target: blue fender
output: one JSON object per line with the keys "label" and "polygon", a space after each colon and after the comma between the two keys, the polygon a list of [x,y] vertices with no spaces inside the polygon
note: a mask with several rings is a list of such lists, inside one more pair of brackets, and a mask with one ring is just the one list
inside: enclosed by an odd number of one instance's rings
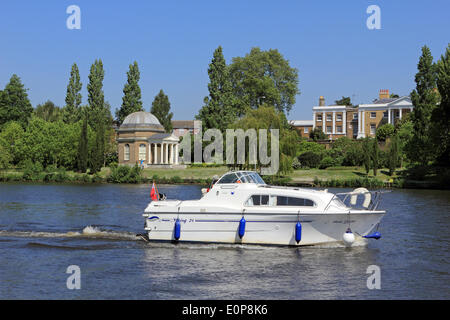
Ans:
{"label": "blue fender", "polygon": [[297,243],[297,244],[301,241],[302,231],[302,227],[300,222],[297,222],[296,226],[295,227],[295,239]]}
{"label": "blue fender", "polygon": [[179,240],[181,233],[181,224],[179,219],[178,217],[175,223],[174,232],[174,236],[175,240]]}
{"label": "blue fender", "polygon": [[371,234],[364,236],[362,237],[366,238],[370,238],[375,239],[377,240],[381,238],[381,234],[377,231],[378,232],[375,232]]}
{"label": "blue fender", "polygon": [[239,228],[239,237],[242,239],[245,233],[245,229],[246,221],[243,216],[241,220],[240,219]]}

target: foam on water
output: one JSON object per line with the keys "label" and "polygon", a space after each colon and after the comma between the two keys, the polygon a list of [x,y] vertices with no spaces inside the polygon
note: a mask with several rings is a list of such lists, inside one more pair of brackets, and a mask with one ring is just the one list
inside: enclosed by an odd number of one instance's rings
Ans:
{"label": "foam on water", "polygon": [[32,238],[90,238],[103,239],[118,240],[135,241],[139,240],[134,233],[122,231],[105,230],[101,230],[100,228],[92,226],[86,226],[81,232],[75,231],[71,231],[63,233],[59,232],[35,231],[18,231],[0,230],[0,237],[9,237]]}
{"label": "foam on water", "polygon": [[[33,231],[18,231],[0,230],[0,237],[38,238],[69,238],[92,239],[99,239],[131,241],[143,241],[134,233],[123,231],[104,230],[99,227],[90,225],[85,227],[80,231],[71,231],[63,233],[59,232]],[[196,250],[233,250],[237,249],[250,250],[271,250],[279,248],[279,246],[256,245],[250,244],[237,244],[215,243],[186,243],[180,242],[176,244],[169,242],[154,242],[150,241],[147,245],[151,248],[178,248]],[[326,249],[333,248],[346,248],[345,244],[341,241],[333,242],[314,245],[298,248],[322,248]],[[358,247],[367,246],[368,240],[361,237],[357,236],[354,243],[353,242],[352,247]]]}

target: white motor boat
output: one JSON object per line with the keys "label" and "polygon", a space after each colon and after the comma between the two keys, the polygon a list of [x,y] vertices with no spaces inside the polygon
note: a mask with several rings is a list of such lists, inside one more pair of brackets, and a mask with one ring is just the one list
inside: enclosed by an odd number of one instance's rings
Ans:
{"label": "white motor boat", "polygon": [[148,241],[162,241],[247,244],[280,245],[297,246],[340,242],[350,246],[360,237],[379,239],[380,235],[378,231],[371,233],[379,224],[386,212],[377,209],[382,192],[370,192],[362,187],[351,192],[334,194],[325,190],[321,191],[302,188],[281,187],[267,185],[257,173],[252,171],[227,172],[207,190],[202,190],[203,194],[200,199],[183,201],[166,199],[152,202],[148,205],[143,215],[146,219],[145,227]]}

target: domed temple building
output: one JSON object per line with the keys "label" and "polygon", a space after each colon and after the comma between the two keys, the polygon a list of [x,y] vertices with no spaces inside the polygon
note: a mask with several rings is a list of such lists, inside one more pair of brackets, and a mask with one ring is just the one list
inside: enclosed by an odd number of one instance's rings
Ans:
{"label": "domed temple building", "polygon": [[127,116],[117,131],[118,153],[119,165],[132,165],[138,164],[145,167],[154,166],[170,166],[178,165],[179,138],[171,133],[166,133],[163,127],[155,116],[148,112],[136,112]]}

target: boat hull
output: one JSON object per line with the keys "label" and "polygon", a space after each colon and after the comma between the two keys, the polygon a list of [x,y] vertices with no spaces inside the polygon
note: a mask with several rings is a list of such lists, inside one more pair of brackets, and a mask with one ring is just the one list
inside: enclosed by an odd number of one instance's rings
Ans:
{"label": "boat hull", "polygon": [[[158,241],[169,241],[215,243],[248,244],[279,245],[296,246],[311,245],[335,242],[341,242],[343,235],[349,226],[354,233],[361,236],[367,235],[380,221],[384,215],[385,211],[361,211],[359,212],[346,213],[302,214],[298,215],[292,214],[246,214],[244,234],[240,237],[239,232],[242,216],[237,214],[216,214],[198,213],[186,214],[166,213],[144,214],[146,221],[145,229],[148,233],[148,239]],[[297,222],[301,223],[301,236],[296,238],[296,231]],[[179,219],[179,230],[176,226]],[[295,240],[300,238],[300,242]]]}

